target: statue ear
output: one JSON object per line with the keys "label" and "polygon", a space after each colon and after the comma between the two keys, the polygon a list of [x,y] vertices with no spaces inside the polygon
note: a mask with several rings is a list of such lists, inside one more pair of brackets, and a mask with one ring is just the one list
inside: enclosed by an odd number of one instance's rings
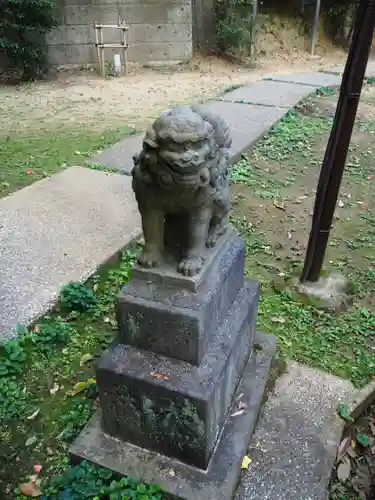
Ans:
{"label": "statue ear", "polygon": [[199,178],[200,186],[203,187],[207,186],[210,180],[210,173],[208,168],[204,168],[200,171]]}

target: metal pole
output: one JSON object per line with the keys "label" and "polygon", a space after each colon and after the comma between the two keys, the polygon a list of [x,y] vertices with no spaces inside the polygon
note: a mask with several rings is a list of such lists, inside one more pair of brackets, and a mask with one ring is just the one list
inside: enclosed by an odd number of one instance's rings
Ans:
{"label": "metal pole", "polygon": [[317,40],[317,36],[319,24],[320,11],[321,7],[321,0],[317,0],[316,7],[314,23],[313,29],[312,40],[311,55],[314,56],[316,51]]}
{"label": "metal pole", "polygon": [[254,22],[257,16],[258,8],[258,0],[253,0],[253,5],[252,18],[253,22]]}
{"label": "metal pole", "polygon": [[314,282],[318,280],[322,267],[342,178],[364,79],[372,42],[375,24],[375,0],[361,0],[357,13],[353,36],[344,73],[335,117],[321,170],[314,207],[312,226],[307,249],[304,267],[300,280],[304,282]]}

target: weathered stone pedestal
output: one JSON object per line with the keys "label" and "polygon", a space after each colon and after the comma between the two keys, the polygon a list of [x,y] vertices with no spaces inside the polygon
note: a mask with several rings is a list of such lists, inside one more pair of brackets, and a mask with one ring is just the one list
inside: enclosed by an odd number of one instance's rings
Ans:
{"label": "weathered stone pedestal", "polygon": [[233,231],[227,231],[209,253],[202,272],[193,278],[185,277],[173,271],[170,265],[155,269],[134,268],[132,281],[123,288],[118,299],[119,338],[104,352],[96,368],[101,411],[91,421],[70,450],[73,457],[84,458],[122,473],[161,485],[162,489],[173,498],[189,500],[230,500],[236,487],[241,464],[260,409],[275,345],[272,336],[254,333],[260,287],[256,281],[244,281],[244,245]]}

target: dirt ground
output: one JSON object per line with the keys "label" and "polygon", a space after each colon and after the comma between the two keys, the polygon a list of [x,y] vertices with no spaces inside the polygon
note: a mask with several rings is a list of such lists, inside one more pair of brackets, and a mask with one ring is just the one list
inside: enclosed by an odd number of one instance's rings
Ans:
{"label": "dirt ground", "polygon": [[306,52],[276,55],[270,59],[260,59],[253,69],[243,66],[236,65],[212,56],[197,56],[188,64],[171,68],[148,69],[135,67],[127,77],[102,79],[93,72],[62,72],[53,80],[15,87],[0,87],[0,107],[2,111],[2,125],[0,134],[7,134],[13,131],[27,131],[32,127],[36,129],[50,129],[83,125],[88,128],[99,130],[118,125],[128,125],[137,129],[142,129],[160,112],[174,105],[209,99],[234,84],[244,84],[271,74],[306,71],[316,71],[344,60],[345,54],[337,49],[318,59],[311,59]]}

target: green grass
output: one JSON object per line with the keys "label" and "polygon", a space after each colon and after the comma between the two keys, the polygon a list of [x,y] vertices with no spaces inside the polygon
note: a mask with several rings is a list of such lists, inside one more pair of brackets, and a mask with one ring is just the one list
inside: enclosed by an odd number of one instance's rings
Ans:
{"label": "green grass", "polygon": [[[291,283],[298,278],[302,268],[305,250],[300,243],[307,240],[311,224],[308,214],[311,208],[318,177],[318,171],[331,125],[331,119],[322,112],[317,117],[315,104],[322,109],[328,100],[338,98],[333,92],[321,92],[315,95],[311,110],[292,110],[240,161],[232,169],[235,199],[231,221],[246,243],[246,275],[261,279],[262,289],[258,318],[258,327],[277,336],[279,353],[285,357],[323,370],[352,381],[355,386],[362,386],[371,380],[375,371],[374,341],[372,333],[375,328],[375,308],[373,298],[375,291],[375,215],[370,209],[373,203],[371,183],[367,178],[373,161],[372,151],[375,147],[375,140],[368,125],[368,138],[363,140],[367,149],[362,149],[356,142],[363,132],[363,123],[356,126],[351,149],[351,162],[354,155],[362,160],[358,169],[349,166],[346,170],[341,192],[350,193],[350,199],[346,199],[339,218],[335,221],[325,262],[325,273],[338,270],[350,280],[352,306],[342,312],[331,312],[298,295]],[[369,207],[364,213],[357,200]]]}
{"label": "green grass", "polygon": [[[11,353],[0,352],[0,364],[8,370],[2,369],[0,383],[0,491],[7,491],[6,499],[23,498],[14,494],[13,489],[33,473],[33,465],[38,463],[43,466],[41,478],[46,490],[51,487],[51,479],[66,473],[68,465],[67,448],[87,422],[95,410],[96,389],[94,383],[82,384],[82,391],[73,396],[74,389],[77,383],[86,381],[95,376],[94,363],[116,334],[115,300],[121,286],[129,280],[135,253],[135,248],[125,251],[120,263],[109,267],[96,274],[88,283],[88,287],[94,291],[96,300],[86,313],[57,310],[43,317],[36,326],[25,331],[11,344]],[[155,500],[160,497],[149,497]]]}
{"label": "green grass", "polygon": [[112,130],[108,130],[101,132],[86,131],[77,129],[69,130],[62,129],[53,131],[47,130],[40,130],[36,132],[13,134],[6,136],[0,136],[0,197],[15,191],[43,178],[54,174],[69,166],[76,165],[85,165],[86,160],[98,150],[108,147],[128,135],[133,135],[136,131],[128,127],[123,127]]}
{"label": "green grass", "polygon": [[[300,272],[301,261],[286,260],[281,262],[277,258],[277,252],[273,243],[267,240],[267,229],[262,234],[245,226],[242,219],[232,217],[232,223],[245,240],[247,254],[246,267],[246,276],[261,278],[262,289],[258,315],[258,329],[275,334],[278,341],[278,348],[283,357],[324,370],[343,378],[350,379],[358,388],[371,380],[375,371],[372,335],[375,330],[375,312],[361,304],[361,300],[373,295],[375,288],[375,270],[357,270],[347,275],[353,282],[358,300],[347,310],[341,313],[331,312],[300,298],[287,283]],[[375,239],[374,237],[372,249],[375,258]]]}

